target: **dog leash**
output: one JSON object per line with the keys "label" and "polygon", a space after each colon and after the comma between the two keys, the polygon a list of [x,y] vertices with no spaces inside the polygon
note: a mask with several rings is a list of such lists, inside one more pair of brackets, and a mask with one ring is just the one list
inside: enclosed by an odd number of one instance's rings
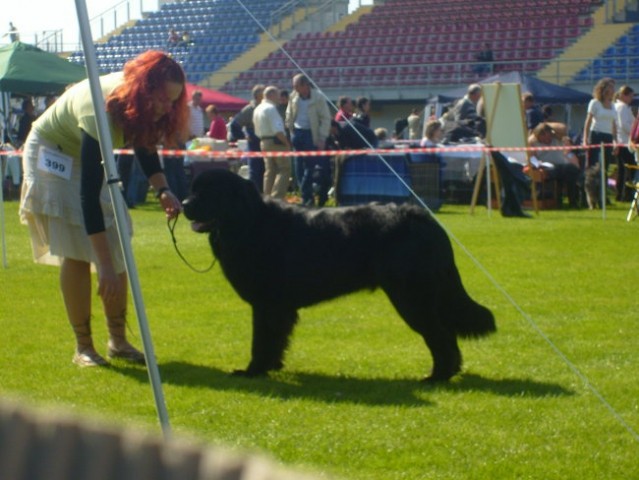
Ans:
{"label": "dog leash", "polygon": [[177,240],[175,234],[175,227],[179,218],[179,214],[173,219],[167,218],[167,226],[171,235],[172,240],[175,250],[178,255],[187,266],[192,270],[197,273],[206,273],[211,270],[214,266],[216,262],[216,258],[214,257],[211,263],[207,268],[203,269],[198,269],[193,266],[183,255],[180,251],[177,245]]}

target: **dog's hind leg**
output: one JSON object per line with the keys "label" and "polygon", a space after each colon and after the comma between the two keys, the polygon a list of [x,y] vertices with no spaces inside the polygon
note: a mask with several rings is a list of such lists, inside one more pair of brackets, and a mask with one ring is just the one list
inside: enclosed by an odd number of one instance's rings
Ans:
{"label": "dog's hind leg", "polygon": [[432,357],[433,363],[431,374],[424,379],[428,381],[447,381],[461,370],[462,358],[457,342],[456,334],[450,325],[446,325],[439,311],[438,304],[435,294],[428,294],[423,291],[415,292],[409,287],[403,290],[399,288],[384,288],[390,300],[398,312],[409,326],[423,337]]}
{"label": "dog's hind leg", "polygon": [[297,312],[293,309],[285,309],[261,308],[253,307],[253,332],[251,356],[251,360],[246,370],[238,370],[233,373],[237,375],[251,377],[265,375],[270,371],[283,369],[283,360],[290,336],[297,320]]}

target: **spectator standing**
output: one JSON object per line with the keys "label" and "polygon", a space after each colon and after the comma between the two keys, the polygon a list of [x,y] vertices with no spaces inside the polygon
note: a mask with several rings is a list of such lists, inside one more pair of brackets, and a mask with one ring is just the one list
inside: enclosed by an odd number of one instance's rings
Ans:
{"label": "spectator standing", "polygon": [[210,121],[210,124],[208,132],[208,137],[219,140],[227,140],[227,130],[226,123],[220,114],[219,114],[215,105],[212,104],[207,106],[205,111],[207,116]]}
{"label": "spectator standing", "polygon": [[[231,132],[238,128],[242,130],[247,140],[248,146],[250,152],[261,152],[261,144],[260,140],[256,135],[253,120],[253,114],[256,107],[262,102],[265,86],[262,84],[256,84],[252,90],[252,99],[234,118],[231,124]],[[248,160],[249,179],[254,183],[261,193],[263,189],[264,175],[265,166],[263,158],[250,156]]]}
{"label": "spectator standing", "polygon": [[356,110],[352,118],[357,121],[370,128],[371,124],[370,114],[371,104],[370,100],[366,97],[357,97],[356,104]]}
{"label": "spectator standing", "polygon": [[489,43],[485,43],[483,49],[476,56],[477,63],[474,68],[475,72],[480,75],[485,75],[493,73],[493,66],[494,56],[491,45]]}
{"label": "spectator standing", "polygon": [[21,148],[24,144],[34,121],[37,117],[35,112],[35,108],[31,98],[26,98],[22,103],[22,109],[23,113],[21,118],[19,122],[17,137],[18,147]]}
{"label": "spectator standing", "polygon": [[[107,365],[106,360],[95,350],[91,333],[91,309],[92,295],[91,264],[95,265],[98,277],[97,292],[102,301],[109,333],[108,356],[144,364],[144,355],[126,340],[127,281],[125,266],[115,222],[115,214],[105,181],[90,83],[86,80],[73,86],[36,120],[26,142],[23,157],[24,177],[20,214],[21,221],[29,226],[34,259],[39,264],[60,265],[60,284],[68,319],[76,336],[75,364],[85,367]],[[114,147],[132,146],[167,216],[174,219],[179,213],[182,205],[170,190],[161,167],[156,146],[161,140],[173,147],[186,136],[188,113],[185,90],[185,75],[179,64],[162,52],[147,51],[125,64],[123,72],[104,76],[100,78]],[[41,158],[50,158],[52,163],[40,162]]]}
{"label": "spectator standing", "polygon": [[9,22],[9,30],[8,34],[10,39],[11,44],[12,43],[20,41],[20,37],[18,29],[14,26],[12,22]]}
{"label": "spectator standing", "polygon": [[290,95],[288,90],[284,89],[280,89],[279,99],[277,105],[277,109],[281,116],[284,121],[286,116],[286,111],[288,104]]}
{"label": "spectator standing", "polygon": [[634,90],[630,87],[624,84],[618,91],[614,105],[616,112],[616,131],[617,135],[616,139],[619,145],[617,150],[617,160],[616,201],[631,201],[635,190],[627,187],[627,182],[632,182],[634,175],[634,171],[626,168],[626,164],[635,165],[635,159],[634,155],[627,147],[629,140],[631,130],[635,117],[630,106],[631,103],[634,98]]}
{"label": "spectator standing", "polygon": [[191,96],[191,100],[188,105],[190,113],[189,122],[190,139],[203,136],[204,132],[204,113],[201,106],[202,96],[202,92],[199,90],[194,90]]}
{"label": "spectator standing", "polygon": [[536,126],[545,121],[545,117],[544,114],[538,105],[535,104],[534,97],[532,93],[527,92],[522,95],[522,101],[526,119],[527,128],[529,135],[534,130]]}
{"label": "spectator standing", "polygon": [[[615,83],[613,79],[609,78],[602,78],[595,86],[593,90],[593,98],[589,103],[585,122],[582,142],[584,146],[604,144],[611,144],[616,137],[616,111],[614,107],[613,102]],[[600,148],[593,148],[588,150],[588,161],[587,166],[596,165],[600,160],[599,156],[600,152]],[[612,148],[606,147],[604,150],[605,159],[601,167],[605,169],[610,163],[612,158]]]}
{"label": "spectator standing", "polygon": [[[280,89],[280,93],[279,100],[277,106],[278,111],[282,118],[284,122],[286,118],[286,110],[288,106],[290,95],[289,91],[285,89]],[[290,133],[288,129],[285,124],[285,130],[288,141],[289,139],[289,145],[291,142],[291,137]],[[289,157],[289,161],[291,164],[291,169],[294,161],[292,157]]]}
{"label": "spectator standing", "polygon": [[[264,96],[261,102],[255,109],[253,115],[253,120],[256,135],[260,138],[261,152],[290,151],[291,147],[285,131],[284,122],[277,108],[279,103],[280,93],[276,86],[267,86],[264,91]],[[291,162],[289,157],[270,156],[265,153],[264,159],[265,167],[263,193],[274,198],[284,199],[288,190],[291,172]]]}
{"label": "spectator standing", "polygon": [[345,122],[352,118],[353,112],[353,103],[350,97],[346,96],[340,96],[338,100],[338,107],[339,109],[336,114],[334,119],[338,122]]}
{"label": "spectator standing", "polygon": [[[328,106],[323,97],[313,89],[308,77],[303,74],[298,74],[293,77],[293,91],[287,108],[285,124],[291,133],[292,145],[296,151],[305,151],[324,150],[331,126],[331,118]],[[309,206],[314,206],[313,184],[315,171],[317,167],[319,189],[318,196],[318,205],[323,206],[327,200],[331,182],[330,158],[325,156],[317,156],[313,157],[295,157],[295,174],[300,187],[303,204]]]}
{"label": "spectator standing", "polygon": [[421,123],[420,110],[416,108],[411,111],[411,112],[407,118],[409,137],[410,140],[419,140],[421,137],[421,130],[420,125]]}

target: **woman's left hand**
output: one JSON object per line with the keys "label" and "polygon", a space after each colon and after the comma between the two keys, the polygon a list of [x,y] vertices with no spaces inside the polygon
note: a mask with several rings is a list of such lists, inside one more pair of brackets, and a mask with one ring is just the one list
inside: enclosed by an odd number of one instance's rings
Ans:
{"label": "woman's left hand", "polygon": [[166,214],[167,218],[172,219],[177,217],[181,211],[182,208],[181,203],[177,197],[169,190],[165,190],[160,196],[159,200],[162,207]]}

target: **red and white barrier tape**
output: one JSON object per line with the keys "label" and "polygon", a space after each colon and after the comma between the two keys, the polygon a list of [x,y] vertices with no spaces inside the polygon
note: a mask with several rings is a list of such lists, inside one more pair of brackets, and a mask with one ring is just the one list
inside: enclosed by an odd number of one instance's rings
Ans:
{"label": "red and white barrier tape", "polygon": [[[365,149],[306,151],[283,151],[261,152],[251,152],[234,149],[221,151],[201,150],[167,149],[157,150],[161,156],[181,156],[215,158],[232,158],[261,157],[265,156],[274,157],[304,157],[345,155],[349,156],[360,155],[373,155],[417,153],[462,152],[487,152],[498,151],[502,152],[551,151],[585,149],[598,149],[602,145],[591,145],[585,146],[581,145],[536,147],[490,147],[482,145],[464,145],[466,146],[401,148],[381,149]],[[130,149],[114,149],[114,155],[133,155],[134,151]],[[0,151],[0,156],[22,156],[22,151],[6,151]],[[620,144],[604,144],[604,147],[616,147]]]}

